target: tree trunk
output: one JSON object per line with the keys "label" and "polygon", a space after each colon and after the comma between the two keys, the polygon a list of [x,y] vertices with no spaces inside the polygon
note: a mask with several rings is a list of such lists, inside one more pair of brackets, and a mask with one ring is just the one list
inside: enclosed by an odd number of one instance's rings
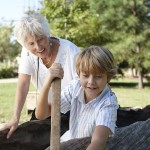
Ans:
{"label": "tree trunk", "polygon": [[135,75],[134,74],[134,68],[132,64],[131,67],[131,73],[132,79]]}
{"label": "tree trunk", "polygon": [[143,74],[141,70],[140,69],[138,73],[139,77],[139,81],[138,85],[139,89],[143,89],[144,88],[143,81]]}
{"label": "tree trunk", "polygon": [[[149,131],[150,123],[150,119],[146,120],[148,121],[138,122],[137,122],[129,126],[121,128],[118,128],[114,137],[109,138],[106,144],[105,150],[150,150],[150,140],[149,142],[150,136],[150,129]],[[89,136],[88,138],[76,139],[61,143],[61,150],[86,150],[87,146],[90,144],[91,139]]]}
{"label": "tree trunk", "polygon": [[[149,105],[142,109],[122,108],[118,108],[117,124],[118,128],[117,128],[115,136],[110,138],[109,139],[106,145],[106,150],[113,150],[111,149],[118,150],[150,150],[150,129],[149,131],[150,123],[150,105]],[[50,144],[50,120],[46,119],[48,120],[43,120],[41,121],[37,120],[29,121],[20,125],[16,131],[13,134],[10,139],[7,140],[6,137],[8,130],[3,130],[5,131],[0,132],[0,150],[43,150],[49,146]],[[61,144],[61,150],[85,150],[89,144],[91,140],[90,136],[85,138],[72,140],[62,143]],[[66,131],[68,130],[69,126],[69,118],[64,115],[64,116],[61,117],[61,135]]]}

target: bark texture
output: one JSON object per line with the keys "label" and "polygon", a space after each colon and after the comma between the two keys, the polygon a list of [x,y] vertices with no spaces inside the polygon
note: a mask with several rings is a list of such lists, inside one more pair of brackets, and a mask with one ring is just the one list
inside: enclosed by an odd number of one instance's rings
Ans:
{"label": "bark texture", "polygon": [[[106,150],[113,150],[111,149],[118,150],[150,150],[150,105],[142,109],[124,108],[119,108],[117,122],[118,128],[117,128],[115,136],[109,139],[106,145]],[[11,138],[7,140],[6,137],[8,130],[6,130],[2,132],[0,132],[0,150],[42,150],[46,149],[49,145],[50,133],[50,121],[49,119],[41,121],[37,120],[33,121],[29,121],[20,125],[16,131],[14,133]],[[61,150],[85,150],[89,144],[91,139],[88,137],[86,138],[79,139],[69,140],[71,141],[61,143]],[[69,126],[68,127],[69,121],[68,117],[63,116],[61,119],[61,135],[66,131],[68,130]]]}
{"label": "bark texture", "polygon": [[[109,138],[108,142],[107,142],[105,150],[150,150],[150,129],[149,131],[150,125],[150,119],[146,120],[148,121],[137,122],[129,126],[117,129],[116,134],[114,137]],[[76,139],[61,143],[61,150],[86,150],[86,149],[90,142],[91,138],[89,136],[88,138]]]}

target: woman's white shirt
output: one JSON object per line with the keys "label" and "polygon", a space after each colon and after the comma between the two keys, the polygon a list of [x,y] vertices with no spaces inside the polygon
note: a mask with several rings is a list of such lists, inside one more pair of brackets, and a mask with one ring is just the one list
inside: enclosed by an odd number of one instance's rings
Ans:
{"label": "woman's white shirt", "polygon": [[[60,63],[62,66],[64,70],[64,77],[61,82],[61,89],[64,89],[65,86],[69,84],[70,81],[77,77],[75,66],[75,62],[76,56],[79,52],[80,51],[78,47],[76,45],[69,41],[64,39],[59,38],[58,37],[60,46],[59,47],[58,53],[54,62],[55,63]],[[38,57],[30,52],[30,51],[23,47],[21,55],[21,58],[18,73],[23,74],[31,75],[32,82],[35,86],[36,88],[37,84],[37,77],[38,79],[38,85],[37,90],[40,91],[42,87],[44,80],[48,70],[48,68],[43,64],[41,59],[38,59]]]}

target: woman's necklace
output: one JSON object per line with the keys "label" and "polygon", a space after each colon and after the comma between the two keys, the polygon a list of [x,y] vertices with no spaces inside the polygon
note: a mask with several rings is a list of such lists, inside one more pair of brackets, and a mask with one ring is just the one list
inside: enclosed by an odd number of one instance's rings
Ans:
{"label": "woman's necklace", "polygon": [[47,63],[44,63],[44,65],[48,65],[50,63],[52,55],[51,54],[50,58]]}

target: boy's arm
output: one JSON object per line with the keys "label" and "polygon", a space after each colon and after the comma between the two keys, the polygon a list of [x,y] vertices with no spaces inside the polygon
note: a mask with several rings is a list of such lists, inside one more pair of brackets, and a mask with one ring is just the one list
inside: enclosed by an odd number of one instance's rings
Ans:
{"label": "boy's arm", "polygon": [[35,112],[36,118],[41,120],[46,118],[50,116],[51,114],[51,106],[52,105],[48,104],[48,95],[49,91],[52,81],[56,78],[61,78],[62,80],[63,76],[63,70],[60,64],[59,66],[55,64],[54,63],[51,67],[50,69],[49,67],[49,71],[45,79],[42,89],[41,89],[37,103],[36,109]]}
{"label": "boy's arm", "polygon": [[92,136],[91,143],[88,147],[87,150],[104,150],[105,146],[106,143],[110,133],[111,132],[109,128],[105,126],[100,126],[102,125],[98,126],[97,126],[94,131]]}

